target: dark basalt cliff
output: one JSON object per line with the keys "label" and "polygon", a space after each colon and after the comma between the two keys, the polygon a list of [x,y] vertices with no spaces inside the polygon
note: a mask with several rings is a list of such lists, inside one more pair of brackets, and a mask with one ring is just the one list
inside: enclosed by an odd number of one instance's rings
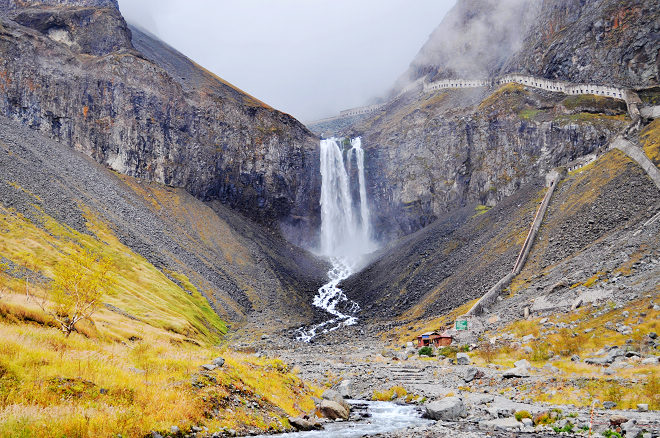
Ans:
{"label": "dark basalt cliff", "polygon": [[398,90],[411,81],[424,77],[430,80],[453,78],[471,79],[491,77],[509,73],[527,73],[535,76],[581,83],[612,84],[636,88],[658,85],[660,23],[658,19],[660,7],[655,0],[598,0],[594,1],[554,0],[486,0],[460,0],[433,33],[393,89]]}
{"label": "dark basalt cliff", "polygon": [[[409,93],[390,102],[384,109],[343,129],[342,134],[364,136],[370,199],[374,206],[376,227],[383,242],[425,227],[446,212],[474,203],[492,206],[553,167],[561,166],[588,154],[601,152],[611,139],[630,123],[623,100],[580,98],[509,85],[499,89],[495,87],[440,91],[429,93]],[[517,72],[578,83],[609,84],[638,89],[658,84],[658,45],[660,6],[649,0],[610,1],[516,0],[478,2],[473,0],[460,0],[431,36],[394,89],[398,90],[409,81],[424,77],[430,81],[447,78],[469,79],[495,77],[507,73]]]}
{"label": "dark basalt cliff", "polygon": [[426,226],[445,213],[469,204],[482,204],[490,208],[529,182],[544,175],[554,167],[564,165],[584,155],[601,152],[611,138],[631,122],[625,117],[625,103],[606,99],[592,101],[537,91],[510,84],[492,95],[493,90],[455,90],[432,94],[421,100],[392,104],[387,113],[352,127],[351,135],[363,135],[366,154],[366,168],[369,198],[374,212],[373,219],[381,241],[388,241]]}
{"label": "dark basalt cliff", "polygon": [[201,200],[217,200],[238,210],[250,218],[269,225],[284,223],[309,231],[317,225],[319,179],[317,142],[315,137],[294,118],[273,109],[221,80],[154,38],[140,32],[135,40],[113,0],[53,1],[42,2],[4,1],[0,37],[0,113],[71,146],[120,173],[185,189]]}
{"label": "dark basalt cliff", "polygon": [[660,4],[653,0],[604,0],[594,1],[544,0],[541,11],[519,51],[508,61],[503,71],[527,73],[537,76],[580,83],[613,84],[634,88],[650,87],[659,83],[658,70],[660,66]]}

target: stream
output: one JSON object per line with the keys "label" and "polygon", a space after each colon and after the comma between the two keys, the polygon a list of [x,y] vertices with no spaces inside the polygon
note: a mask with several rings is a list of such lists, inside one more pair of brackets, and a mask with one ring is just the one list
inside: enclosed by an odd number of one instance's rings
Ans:
{"label": "stream", "polygon": [[[421,417],[421,413],[418,407],[410,405],[400,405],[390,402],[347,400],[352,406],[351,418],[358,417],[364,414],[371,415],[358,421],[337,422],[324,424],[324,430],[319,430],[304,432],[295,432],[276,435],[278,437],[304,438],[309,437],[342,438],[354,438],[401,430],[409,427],[425,425],[433,421]],[[262,438],[269,435],[261,435]]]}

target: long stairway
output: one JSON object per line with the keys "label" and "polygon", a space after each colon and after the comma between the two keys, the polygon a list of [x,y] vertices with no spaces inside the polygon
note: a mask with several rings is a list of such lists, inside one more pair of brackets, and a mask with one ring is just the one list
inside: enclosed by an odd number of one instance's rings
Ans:
{"label": "long stairway", "polygon": [[502,290],[507,287],[514,277],[519,274],[526,262],[537,234],[540,228],[552,196],[561,178],[561,174],[554,169],[548,176],[550,183],[545,195],[539,207],[512,271],[495,284],[464,316],[468,317],[473,316],[477,316],[485,312],[497,299]]}

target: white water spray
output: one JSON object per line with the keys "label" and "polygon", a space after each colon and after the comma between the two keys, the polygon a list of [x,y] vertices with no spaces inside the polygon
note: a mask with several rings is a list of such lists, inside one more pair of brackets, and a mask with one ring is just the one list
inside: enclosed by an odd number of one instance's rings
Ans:
{"label": "white water spray", "polygon": [[357,159],[359,184],[360,205],[362,232],[365,239],[370,242],[371,233],[370,220],[370,215],[366,193],[366,185],[364,171],[364,151],[362,147],[361,137],[357,137],[351,141],[352,148],[351,151],[354,151]]}
{"label": "white water spray", "polygon": [[[335,330],[343,326],[352,325],[357,322],[356,314],[359,310],[358,304],[348,299],[338,285],[359,269],[364,261],[364,256],[377,249],[371,239],[370,213],[367,200],[364,170],[364,151],[361,146],[361,138],[351,140],[352,148],[347,152],[345,164],[341,143],[338,139],[333,138],[321,141],[320,146],[322,184],[321,191],[321,254],[330,260],[332,267],[328,273],[329,282],[321,287],[314,299],[313,305],[325,310],[334,317],[308,329],[303,328],[299,329],[298,339],[309,342],[320,330],[324,333]],[[358,179],[360,199],[360,210],[359,221],[354,212],[354,207],[351,191],[350,176],[345,166],[351,169],[351,158],[353,154],[356,158],[358,171]]]}

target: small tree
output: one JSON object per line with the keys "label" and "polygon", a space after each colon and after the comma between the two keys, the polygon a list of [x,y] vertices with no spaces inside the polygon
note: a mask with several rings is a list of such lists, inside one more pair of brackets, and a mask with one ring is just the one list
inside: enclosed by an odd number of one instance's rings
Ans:
{"label": "small tree", "polygon": [[[9,268],[9,264],[0,260],[0,274],[4,274]],[[3,298],[7,288],[6,287],[3,281],[0,285],[0,299]]]}
{"label": "small tree", "polygon": [[479,348],[478,353],[483,360],[487,363],[491,363],[495,357],[497,353],[497,349],[495,344],[488,339],[487,339],[479,344]]}
{"label": "small tree", "polygon": [[41,308],[53,317],[67,338],[74,330],[76,323],[83,319],[89,319],[98,308],[102,298],[112,285],[111,270],[113,266],[112,262],[98,254],[84,250],[77,250],[66,258],[62,258],[55,267],[53,280],[50,285],[49,291],[41,302]]}
{"label": "small tree", "polygon": [[38,267],[35,262],[31,261],[32,255],[29,251],[18,252],[17,259],[21,260],[18,264],[20,267],[20,274],[22,275],[25,285],[26,300],[29,302],[32,296],[31,297],[30,289],[35,287],[40,281],[40,276],[38,273]]}

